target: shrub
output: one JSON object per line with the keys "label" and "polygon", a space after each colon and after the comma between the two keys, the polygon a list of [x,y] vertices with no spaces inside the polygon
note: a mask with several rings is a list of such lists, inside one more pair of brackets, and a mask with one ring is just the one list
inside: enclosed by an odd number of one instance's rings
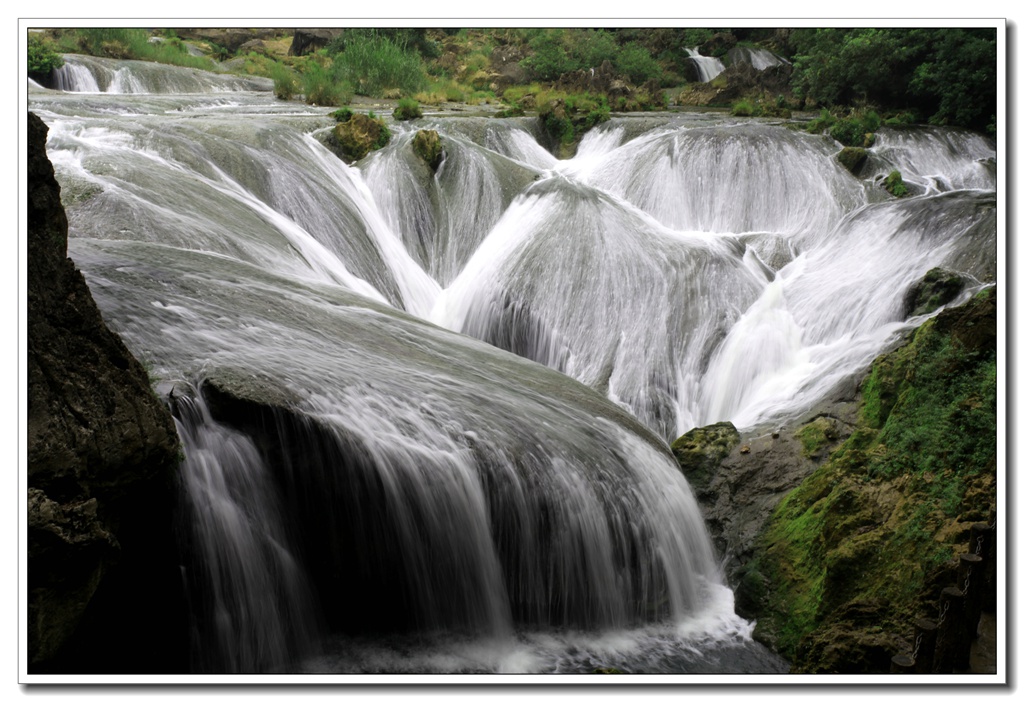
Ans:
{"label": "shrub", "polygon": [[500,118],[504,118],[524,116],[526,111],[517,103],[495,113],[495,117]]}
{"label": "shrub", "polygon": [[813,119],[806,125],[806,131],[813,134],[820,134],[837,122],[836,118],[826,109],[822,109],[818,118]]}
{"label": "shrub", "polygon": [[883,181],[883,187],[895,197],[900,198],[904,197],[909,194],[908,190],[902,179],[901,173],[897,170],[893,170]]}
{"label": "shrub", "polygon": [[397,106],[393,112],[393,116],[395,120],[404,121],[419,118],[423,116],[419,103],[415,100],[410,98],[404,98],[399,101]]}
{"label": "shrub", "polygon": [[830,136],[845,146],[854,146],[858,147],[863,146],[865,141],[866,131],[862,122],[854,118],[838,120],[830,129]]}
{"label": "shrub", "polygon": [[529,41],[529,46],[534,53],[521,61],[520,65],[528,69],[537,79],[545,81],[555,80],[563,74],[570,71],[576,70],[582,67],[580,61],[569,56],[563,44],[564,29],[550,29],[542,32]]}
{"label": "shrub", "polygon": [[47,75],[53,70],[62,66],[64,62],[62,57],[51,45],[36,34],[29,34],[27,50],[28,54],[27,69],[29,74]]}
{"label": "shrub", "polygon": [[748,100],[743,99],[736,102],[732,105],[731,112],[733,116],[755,116],[755,105]]}
{"label": "shrub", "polygon": [[334,118],[336,122],[340,123],[349,121],[354,113],[350,108],[343,107],[330,113],[330,116]]}
{"label": "shrub", "polygon": [[647,49],[635,42],[631,42],[618,51],[613,62],[616,70],[625,75],[636,84],[640,84],[652,79],[660,82],[662,75],[662,70],[660,66]]}
{"label": "shrub", "polygon": [[287,100],[292,98],[295,94],[299,92],[299,83],[297,75],[285,65],[276,62],[270,69],[271,77],[274,82],[274,94],[278,99]]}
{"label": "shrub", "polygon": [[303,90],[306,103],[324,106],[337,106],[352,101],[352,87],[344,81],[337,81],[330,72],[315,62],[310,62],[306,64],[306,71],[303,76]]}

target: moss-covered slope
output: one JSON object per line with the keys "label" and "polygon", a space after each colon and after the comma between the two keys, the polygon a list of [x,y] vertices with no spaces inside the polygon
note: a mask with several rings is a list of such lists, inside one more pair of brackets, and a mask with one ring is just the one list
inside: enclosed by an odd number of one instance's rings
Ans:
{"label": "moss-covered slope", "polygon": [[987,520],[995,501],[996,445],[996,309],[994,289],[987,289],[963,307],[945,311],[919,328],[905,345],[877,359],[861,388],[862,406],[855,431],[824,464],[781,501],[756,545],[757,556],[748,572],[761,576],[744,580],[758,583],[758,592],[742,592],[760,603],[757,636],[793,661],[795,672],[888,672],[889,658],[905,649],[914,617],[931,616],[941,587],[951,584],[951,558],[966,548],[971,523]]}

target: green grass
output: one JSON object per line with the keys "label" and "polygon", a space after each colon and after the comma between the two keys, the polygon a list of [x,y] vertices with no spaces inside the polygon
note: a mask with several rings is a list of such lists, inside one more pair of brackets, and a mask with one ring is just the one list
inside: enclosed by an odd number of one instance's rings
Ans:
{"label": "green grass", "polygon": [[393,112],[393,118],[400,121],[404,121],[421,118],[423,114],[419,104],[416,100],[409,98],[404,98],[399,100],[397,107]]}
{"label": "green grass", "polygon": [[209,58],[191,55],[181,40],[174,36],[164,37],[162,41],[150,42],[150,32],[144,29],[134,28],[78,28],[59,32],[55,43],[60,51],[68,53],[83,53],[96,56],[124,59],[144,60],[205,70],[215,70],[215,64]]}
{"label": "green grass", "polygon": [[396,90],[409,97],[428,86],[424,63],[416,52],[405,48],[385,36],[371,36],[358,36],[346,41],[344,50],[334,57],[333,72],[337,79],[350,83],[357,94],[381,98],[388,90]]}

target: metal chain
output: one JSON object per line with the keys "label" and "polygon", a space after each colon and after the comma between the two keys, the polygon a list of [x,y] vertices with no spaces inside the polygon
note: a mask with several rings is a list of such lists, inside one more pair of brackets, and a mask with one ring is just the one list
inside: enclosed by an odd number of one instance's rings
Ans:
{"label": "metal chain", "polygon": [[967,572],[965,576],[964,582],[963,593],[965,596],[968,592],[970,587],[970,579],[972,572],[973,566],[968,566]]}
{"label": "metal chain", "polygon": [[942,610],[938,621],[938,625],[941,626],[944,620],[950,605],[949,599],[947,600],[944,605]]}
{"label": "metal chain", "polygon": [[916,662],[918,655],[919,651],[923,638],[923,633],[917,635],[915,642],[915,646],[911,658]]}
{"label": "metal chain", "polygon": [[982,546],[984,539],[983,535],[978,534],[975,555],[981,555]]}

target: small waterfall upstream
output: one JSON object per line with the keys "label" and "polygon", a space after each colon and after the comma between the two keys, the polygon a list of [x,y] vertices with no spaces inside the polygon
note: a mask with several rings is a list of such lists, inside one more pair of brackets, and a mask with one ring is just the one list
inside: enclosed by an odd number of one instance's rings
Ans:
{"label": "small waterfall upstream", "polygon": [[725,70],[725,65],[721,60],[715,57],[708,57],[700,55],[698,49],[694,48],[687,48],[690,59],[697,68],[699,80],[702,82],[708,82],[712,80]]}
{"label": "small waterfall upstream", "polygon": [[[75,57],[65,66],[75,93],[33,88],[29,105],[50,127],[49,146],[70,223],[69,255],[82,270],[108,323],[147,366],[175,414],[184,445],[181,564],[190,598],[196,672],[363,673],[589,672],[603,666],[634,672],[781,672],[786,666],[751,641],[751,624],[736,616],[696,502],[666,443],[692,427],[728,419],[744,431],[776,426],[798,416],[923,318],[906,319],[902,296],[931,268],[943,266],[969,279],[969,292],[993,281],[995,272],[995,151],[984,137],[938,127],[880,133],[864,180],[837,166],[838,143],[779,126],[715,116],[617,117],[587,134],[575,159],[560,162],[538,145],[534,119],[431,118],[395,125],[393,142],[354,167],[343,164],[322,142],[330,110],[282,103],[265,91],[224,92],[218,76],[179,89],[175,69]],[[418,127],[440,132],[445,156],[435,173],[412,152],[411,138]],[[917,189],[915,197],[892,200],[872,180],[896,166]],[[128,71],[119,85],[150,79],[142,92],[106,90],[118,70]]]}

